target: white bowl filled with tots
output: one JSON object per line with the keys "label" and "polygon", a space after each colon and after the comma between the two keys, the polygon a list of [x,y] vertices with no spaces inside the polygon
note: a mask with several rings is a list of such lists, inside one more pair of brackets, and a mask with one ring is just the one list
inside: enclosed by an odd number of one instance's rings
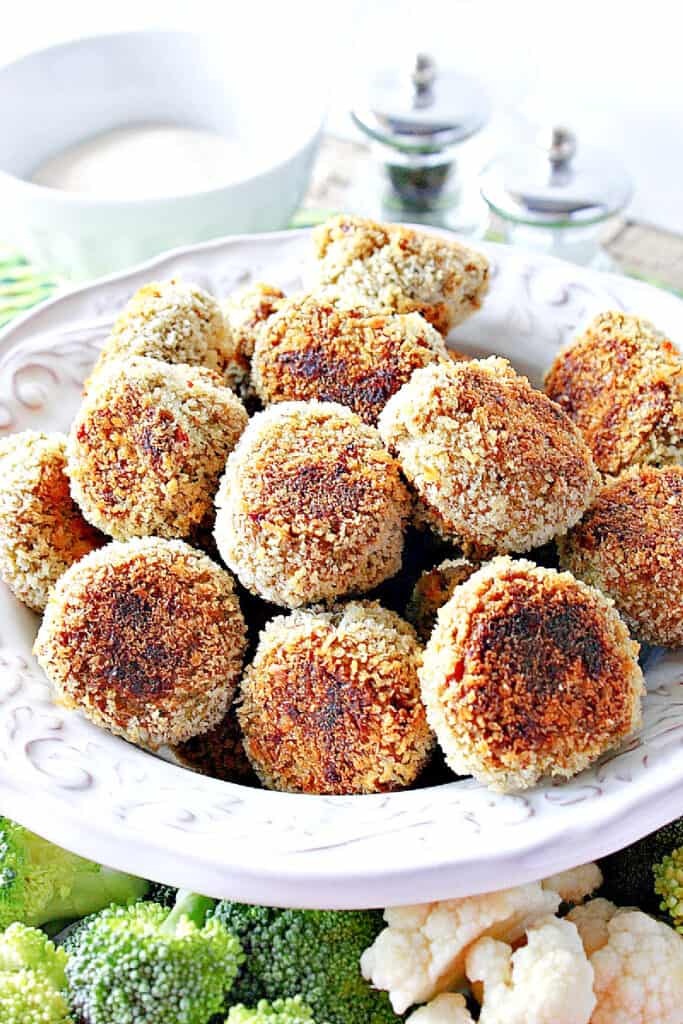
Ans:
{"label": "white bowl filled with tots", "polygon": [[169,253],[151,263],[51,300],[14,323],[0,337],[0,796],[4,811],[84,856],[215,896],[288,906],[373,907],[449,898],[530,882],[615,850],[683,812],[683,356],[683,302],[647,286],[489,243],[475,253],[448,235],[340,215],[316,230],[227,239]]}

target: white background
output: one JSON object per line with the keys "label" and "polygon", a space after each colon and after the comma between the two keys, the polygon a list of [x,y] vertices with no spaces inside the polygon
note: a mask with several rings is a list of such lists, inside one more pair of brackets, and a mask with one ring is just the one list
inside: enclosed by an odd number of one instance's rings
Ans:
{"label": "white background", "polygon": [[0,63],[52,42],[96,32],[143,27],[190,28],[219,35],[225,42],[226,61],[246,54],[263,67],[263,89],[276,89],[278,74],[304,76],[315,90],[331,90],[331,126],[352,133],[345,112],[354,87],[368,66],[407,60],[418,47],[431,51],[442,65],[454,65],[479,75],[488,85],[499,112],[486,140],[487,153],[512,137],[549,121],[568,121],[585,144],[599,145],[620,158],[635,180],[636,196],[630,212],[639,219],[683,233],[683,11],[676,0],[620,0],[545,0],[497,0],[338,0],[251,0],[212,2],[205,0],[31,0],[0,0]]}

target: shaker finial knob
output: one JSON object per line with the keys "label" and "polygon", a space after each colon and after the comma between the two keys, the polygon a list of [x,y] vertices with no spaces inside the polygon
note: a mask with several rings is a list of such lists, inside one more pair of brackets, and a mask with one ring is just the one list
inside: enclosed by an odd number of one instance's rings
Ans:
{"label": "shaker finial knob", "polygon": [[568,128],[564,126],[555,126],[552,129],[548,146],[548,156],[550,161],[553,166],[557,166],[569,163],[574,158],[577,148],[577,140],[575,134]]}
{"label": "shaker finial knob", "polygon": [[411,75],[414,92],[414,106],[418,108],[429,106],[434,100],[433,88],[437,75],[436,61],[429,54],[418,53],[415,58]]}

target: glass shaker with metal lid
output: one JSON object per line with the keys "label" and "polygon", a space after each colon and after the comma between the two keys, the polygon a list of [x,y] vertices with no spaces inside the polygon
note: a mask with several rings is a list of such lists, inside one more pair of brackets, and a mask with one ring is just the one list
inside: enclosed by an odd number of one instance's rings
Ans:
{"label": "glass shaker with metal lid", "polygon": [[372,77],[367,92],[351,111],[354,122],[372,141],[380,172],[379,195],[372,198],[379,209],[374,211],[385,220],[404,220],[444,226],[469,234],[482,232],[485,226],[486,212],[477,193],[474,173],[468,190],[459,170],[457,155],[463,143],[481,130],[489,118],[489,102],[485,91],[473,80],[454,71],[438,69],[434,60],[426,54],[418,54],[412,67],[404,69],[383,69]]}
{"label": "glass shaker with metal lid", "polygon": [[538,249],[571,261],[609,270],[612,262],[600,243],[607,223],[624,209],[632,197],[632,185],[621,165],[608,154],[578,146],[576,136],[565,127],[556,127],[536,144],[520,145],[489,162],[481,176],[481,191],[492,212],[498,219],[507,241]]}

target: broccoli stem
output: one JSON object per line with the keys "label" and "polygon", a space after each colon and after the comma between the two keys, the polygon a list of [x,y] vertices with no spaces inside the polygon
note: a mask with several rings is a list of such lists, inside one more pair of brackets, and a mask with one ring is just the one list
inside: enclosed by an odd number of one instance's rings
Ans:
{"label": "broccoli stem", "polygon": [[103,867],[98,871],[87,870],[79,875],[72,888],[61,893],[57,892],[48,903],[41,906],[39,913],[28,916],[24,923],[37,927],[49,921],[81,918],[98,911],[112,903],[129,904],[145,897],[150,884],[145,880]]}
{"label": "broccoli stem", "polygon": [[217,901],[197,894],[187,890],[179,890],[177,895],[175,904],[165,921],[161,929],[162,933],[169,934],[174,934],[181,919],[186,918],[200,928],[205,924],[209,911],[215,907]]}

